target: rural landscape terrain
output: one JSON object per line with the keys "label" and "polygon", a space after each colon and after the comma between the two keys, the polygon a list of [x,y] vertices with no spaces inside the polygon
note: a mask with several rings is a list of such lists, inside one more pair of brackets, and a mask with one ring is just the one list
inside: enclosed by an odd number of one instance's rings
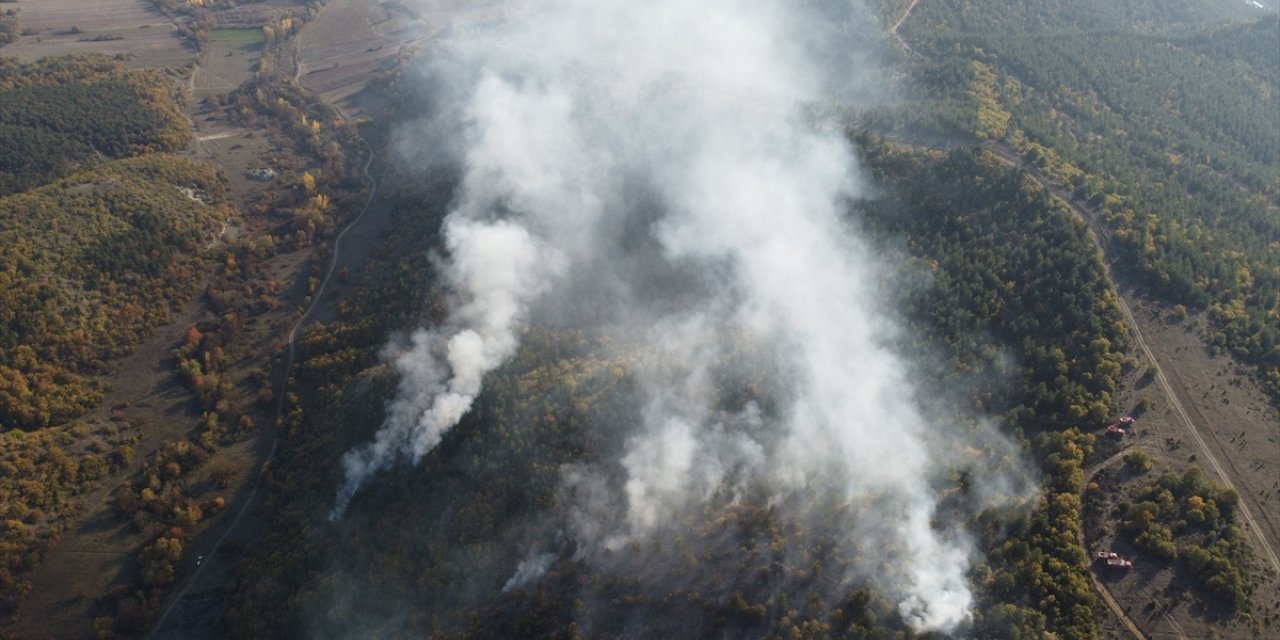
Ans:
{"label": "rural landscape terrain", "polygon": [[1243,0],[706,0],[0,0],[0,639],[425,638],[1271,638],[1280,630],[1280,6]]}

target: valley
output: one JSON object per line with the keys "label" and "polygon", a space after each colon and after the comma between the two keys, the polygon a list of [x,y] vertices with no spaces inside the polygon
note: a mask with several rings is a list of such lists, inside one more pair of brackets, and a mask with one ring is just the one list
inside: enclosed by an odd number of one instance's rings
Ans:
{"label": "valley", "polygon": [[[1280,123],[1264,116],[1280,94],[1275,10],[1232,3],[1138,2],[1121,12],[1089,0],[968,10],[948,1],[881,0],[868,9],[721,13],[635,3],[293,2],[94,0],[92,19],[62,0],[19,1],[19,37],[0,49],[0,142],[0,231],[8,244],[0,273],[16,300],[0,338],[0,505],[5,515],[0,638],[439,637],[869,637],[1254,638],[1280,629],[1280,372],[1276,155]],[[786,66],[813,54],[783,45],[802,24],[815,42],[859,32],[872,19],[881,37],[850,44],[868,64],[891,64],[873,101],[830,108],[844,135],[797,126],[817,107],[789,104],[823,74]],[[61,130],[62,106],[98,91],[102,116]],[[953,577],[920,578],[922,550],[961,560]],[[829,426],[830,406],[890,427]],[[93,226],[79,229],[47,211],[80,207]],[[923,494],[923,526],[894,501]],[[1134,563],[1120,572],[1092,560],[1110,550]],[[894,451],[915,475],[885,466],[870,451]],[[1214,93],[1240,96],[1216,116],[1203,109]],[[561,36],[581,19],[599,26],[578,42]],[[1103,429],[1125,415],[1136,419],[1123,439]],[[44,56],[102,56],[37,63]],[[850,166],[854,187],[833,178]]]}

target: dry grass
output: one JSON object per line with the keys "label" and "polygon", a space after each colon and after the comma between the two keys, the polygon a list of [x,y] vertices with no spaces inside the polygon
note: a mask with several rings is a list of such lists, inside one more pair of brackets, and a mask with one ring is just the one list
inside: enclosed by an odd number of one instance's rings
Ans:
{"label": "dry grass", "polygon": [[302,85],[350,117],[358,116],[364,109],[356,97],[369,77],[403,51],[420,48],[429,41],[465,35],[469,25],[501,20],[515,3],[504,0],[431,0],[410,3],[418,13],[413,15],[403,4],[373,0],[331,0],[304,29],[298,39],[298,79]]}
{"label": "dry grass", "polygon": [[199,63],[192,80],[192,95],[196,98],[228,93],[252,77],[262,55],[264,40],[261,29],[215,29],[210,32],[209,38],[199,57]]}
{"label": "dry grass", "polygon": [[299,81],[325,101],[340,108],[350,116],[358,110],[348,99],[360,91],[372,73],[393,59],[403,47],[410,47],[425,41],[429,33],[430,25],[409,15],[403,10],[390,9],[384,4],[368,0],[333,0],[304,28],[298,40]]}
{"label": "dry grass", "polygon": [[183,67],[195,59],[195,50],[184,43],[177,34],[175,26],[147,0],[39,0],[39,2],[21,2],[20,27],[33,35],[24,35],[1,51],[5,55],[31,60],[51,55],[99,53],[108,55],[133,54],[128,64],[135,68]]}
{"label": "dry grass", "polygon": [[[1204,438],[1213,456],[1219,461],[1258,522],[1262,534],[1275,546],[1280,534],[1280,416],[1242,366],[1226,356],[1213,355],[1200,331],[1208,320],[1201,315],[1178,321],[1169,309],[1148,300],[1132,300],[1134,314],[1147,341],[1176,394]],[[1196,606],[1184,593],[1189,586],[1178,581],[1176,571],[1144,569],[1117,576],[1109,582],[1112,592],[1139,625],[1155,637],[1192,637],[1250,638],[1277,632],[1278,619],[1270,627],[1254,628],[1243,616],[1224,622]],[[1151,406],[1137,421],[1137,437],[1126,440],[1126,446],[1142,448],[1152,456],[1157,472],[1167,469],[1179,474],[1194,464],[1204,470],[1206,481],[1223,485],[1157,384],[1142,379],[1145,361],[1130,378],[1136,389],[1121,394],[1121,408],[1131,407],[1143,399]],[[1252,598],[1255,617],[1260,621],[1280,606],[1280,583],[1261,552],[1255,548],[1253,569],[1262,580]],[[1252,532],[1241,522],[1246,539],[1256,547]]]}

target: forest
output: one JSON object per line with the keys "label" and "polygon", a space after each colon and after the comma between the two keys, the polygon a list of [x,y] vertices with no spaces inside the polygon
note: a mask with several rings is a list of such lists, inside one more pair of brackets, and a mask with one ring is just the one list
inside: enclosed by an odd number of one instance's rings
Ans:
{"label": "forest", "polygon": [[1168,472],[1142,486],[1133,499],[1121,507],[1120,522],[1121,530],[1134,544],[1154,557],[1169,563],[1180,560],[1181,567],[1198,584],[1225,605],[1224,610],[1230,612],[1247,607],[1254,584],[1241,570],[1246,554],[1246,542],[1239,526],[1233,523],[1240,496],[1205,483],[1200,467],[1191,467],[1181,476]]}
{"label": "forest", "polygon": [[[603,336],[562,329],[534,328],[517,358],[494,376],[476,408],[419,469],[395,469],[338,525],[322,518],[332,495],[332,478],[314,470],[335,467],[339,454],[378,424],[377,407],[394,382],[376,356],[387,330],[438,314],[439,294],[416,284],[427,258],[411,248],[431,239],[440,212],[419,207],[401,218],[404,237],[391,239],[365,277],[376,277],[380,286],[356,288],[337,322],[308,331],[300,384],[317,392],[290,414],[285,447],[272,474],[274,525],[264,545],[241,564],[226,623],[232,635],[288,637],[374,632],[396,637],[575,636],[575,621],[605,621],[604,633],[625,633],[630,621],[681,618],[696,625],[666,632],[678,637],[750,633],[818,637],[916,637],[892,605],[863,583],[837,589],[823,575],[841,575],[849,559],[868,550],[844,548],[821,525],[772,515],[762,504],[721,505],[690,521],[672,524],[673,548],[652,551],[675,572],[677,588],[626,563],[604,570],[562,558],[532,590],[498,595],[503,568],[520,560],[519,541],[526,531],[545,528],[565,504],[557,489],[561,466],[591,459],[616,446],[597,425],[637,420],[627,362],[601,356]],[[1041,458],[1048,489],[1038,508],[1002,525],[1000,513],[970,514],[968,524],[987,556],[971,573],[983,600],[970,630],[982,637],[1092,637],[1096,630],[1084,552],[1075,543],[1084,464],[1094,438],[1081,432],[1112,411],[1110,395],[1120,372],[1124,334],[1104,271],[1081,225],[1026,178],[980,152],[912,152],[866,136],[859,141],[872,169],[887,184],[885,198],[856,203],[849,217],[878,234],[907,242],[899,263],[904,273],[928,270],[930,284],[904,288],[898,303],[920,343],[902,345],[925,370],[942,371],[931,384],[954,386],[960,380],[984,379],[939,410],[965,415],[995,414]],[[730,397],[767,384],[762,378],[735,381]],[[956,479],[954,510],[964,515],[963,479]],[[707,544],[727,536],[737,545]],[[405,203],[420,201],[405,187]]]}
{"label": "forest", "polygon": [[66,422],[98,403],[101,394],[97,377],[106,372],[106,361],[123,354],[169,316],[171,306],[193,296],[203,264],[197,247],[211,239],[230,212],[220,204],[222,185],[213,169],[170,156],[152,155],[147,157],[109,162],[42,187],[0,199],[0,317],[0,429],[32,429]]}
{"label": "forest", "polygon": [[[914,38],[957,32],[979,34],[1034,34],[1093,31],[1131,31],[1146,32],[1164,30],[1171,27],[1258,17],[1267,13],[1245,2],[1207,2],[1200,0],[1126,0],[1114,2],[1095,0],[1062,0],[1057,2],[1005,0],[991,0],[984,2],[971,2],[963,0],[931,0],[918,3],[911,16],[902,26]],[[907,2],[900,0],[890,0],[879,4],[894,5],[893,15],[899,15]]]}
{"label": "forest", "polygon": [[[980,544],[982,558],[969,572],[978,601],[963,634],[1006,638],[1097,638],[1100,603],[1090,583],[1090,558],[1079,542],[1086,467],[1115,452],[1091,433],[1116,414],[1119,381],[1133,365],[1117,294],[1085,223],[1018,169],[1009,168],[981,143],[1008,145],[1104,212],[1130,277],[1161,297],[1211,312],[1219,345],[1268,370],[1274,362],[1275,268],[1274,119],[1266,116],[1275,76],[1267,44],[1276,29],[1274,18],[1209,28],[1197,22],[1257,15],[1188,1],[1173,8],[1142,2],[1108,7],[1085,20],[1080,3],[964,4],[964,21],[932,14],[960,4],[920,3],[914,61],[902,90],[908,102],[857,114],[851,137],[882,195],[850,203],[849,221],[896,252],[893,307],[912,337],[896,345],[930,388],[964,388],[965,394],[940,396],[932,410],[951,416],[993,416],[1039,466],[1042,492],[1034,508],[1020,513],[966,512],[964,478],[952,478],[953,513]],[[608,335],[546,327],[531,327],[516,358],[490,377],[475,409],[419,467],[390,470],[335,524],[324,519],[337,478],[314,470],[338,468],[339,455],[376,430],[396,378],[378,356],[388,332],[440,320],[445,293],[420,281],[433,262],[413,247],[433,244],[450,186],[445,179],[425,186],[402,174],[388,180],[401,234],[385,243],[333,323],[308,331],[284,448],[271,474],[273,533],[240,565],[225,621],[231,635],[290,637],[576,637],[625,634],[641,621],[680,619],[681,625],[656,630],[668,636],[919,638],[892,604],[868,584],[832,585],[866,549],[846,548],[820,523],[790,519],[754,502],[718,503],[664,531],[665,542],[635,555],[656,561],[669,580],[622,556],[605,568],[575,560],[570,549],[556,554],[543,581],[523,590],[501,589],[529,531],[547,531],[567,507],[557,486],[560,470],[618,445],[592,426],[636,420],[627,359],[604,355]],[[1238,612],[1249,608],[1251,555],[1241,540],[1230,493],[1197,477],[1151,484],[1117,517],[1126,539],[1158,555],[1158,540],[1178,540],[1167,558]],[[392,108],[408,114],[420,98],[392,72],[377,80]],[[768,374],[726,381],[725,395],[750,399]],[[1213,113],[1214,97],[1226,92],[1256,95]],[[914,137],[943,141],[938,150],[898,143]],[[889,18],[908,3],[887,2],[881,14]],[[1090,66],[1100,48],[1117,55]],[[1226,70],[1201,83],[1207,66]]]}
{"label": "forest", "polygon": [[15,193],[63,176],[76,169],[97,163],[100,158],[122,158],[146,153],[177,150],[191,138],[171,83],[160,71],[131,71],[121,62],[102,56],[47,58],[29,64],[13,58],[0,57],[0,196]]}
{"label": "forest", "polygon": [[30,589],[29,576],[81,508],[77,496],[131,464],[139,437],[128,422],[113,412],[111,422],[92,425],[78,419],[101,403],[114,362],[169,319],[173,310],[196,294],[207,266],[204,250],[234,213],[224,199],[224,182],[213,168],[166,153],[184,146],[191,139],[171,81],[159,72],[128,70],[121,62],[100,56],[50,58],[31,63],[0,57],[0,399],[0,515],[6,524],[0,534],[0,613],[10,614]]}
{"label": "forest", "polygon": [[[1203,15],[1218,3],[1188,3],[1186,8],[1159,16],[1128,2],[1130,16],[1107,24],[1130,24],[1131,31],[1103,28],[1083,18],[1098,12],[1067,11],[1065,3],[1026,3],[1018,9],[995,3],[960,10],[946,3],[923,3],[902,28],[917,54],[903,88],[907,104],[866,112],[862,124],[883,133],[1001,145],[1049,174],[1078,199],[1101,212],[1125,280],[1168,302],[1208,313],[1213,325],[1212,339],[1218,348],[1254,365],[1273,398],[1280,403],[1280,279],[1275,259],[1280,235],[1280,183],[1275,172],[1280,126],[1273,114],[1280,110],[1280,61],[1275,44],[1280,38],[1280,19],[1273,15],[1239,22],[1199,24],[1198,19],[1236,17],[1236,12]],[[1054,18],[1059,9],[1079,20]]]}
{"label": "forest", "polygon": [[0,502],[7,525],[0,537],[0,612],[8,613],[30,587],[24,580],[76,511],[75,496],[130,463],[137,436],[115,426],[93,429],[75,419],[100,404],[110,361],[123,355],[169,317],[172,306],[195,295],[205,265],[199,251],[231,213],[220,201],[222,185],[215,172],[206,166],[162,154],[107,162],[53,183],[0,199],[0,392]]}
{"label": "forest", "polygon": [[[565,476],[623,451],[626,426],[642,422],[639,366],[660,352],[610,332],[537,322],[522,330],[519,352],[487,377],[473,408],[418,465],[399,464],[374,477],[339,520],[328,518],[345,453],[374,435],[398,383],[387,340],[445,320],[451,294],[441,283],[441,221],[458,194],[457,172],[396,165],[395,134],[436,100],[407,66],[379,69],[369,86],[377,116],[359,130],[270,67],[217,101],[236,125],[268,135],[285,177],[245,207],[255,218],[235,240],[218,241],[235,212],[218,171],[172,154],[192,141],[172,77],[91,55],[29,62],[0,58],[0,616],[17,611],[32,588],[30,576],[82,508],[76,499],[95,486],[136,545],[127,568],[105,593],[90,593],[99,638],[140,637],[151,629],[171,589],[183,585],[211,518],[235,509],[236,480],[262,481],[257,543],[217,548],[230,571],[218,633],[237,638],[787,637],[792,638],[942,638],[916,629],[895,600],[861,572],[868,564],[893,577],[895,552],[843,536],[842,527],[876,520],[875,501],[841,500],[817,488],[792,497],[803,509],[781,509],[764,490],[717,494],[646,539],[589,559],[564,526],[576,509]],[[993,470],[1028,467],[1037,489],[1024,503],[987,509],[969,472],[940,473],[933,523],[974,541],[965,581],[975,597],[959,637],[1088,639],[1110,632],[1091,557],[1100,539],[1138,553],[1148,572],[1174,573],[1202,612],[1268,629],[1275,614],[1258,609],[1254,593],[1264,578],[1239,512],[1241,496],[1206,479],[1194,456],[1174,473],[1098,430],[1130,408],[1138,365],[1117,285],[1207,318],[1213,349],[1240,359],[1280,404],[1280,62],[1280,19],[1243,3],[1188,0],[879,1],[874,8],[885,26],[905,15],[894,103],[846,109],[845,136],[874,192],[842,202],[843,222],[883,253],[878,298],[897,327],[889,348],[909,366],[924,414],[970,435],[991,423],[1019,455],[994,456]],[[208,311],[168,350],[164,365],[194,412],[186,432],[137,453],[142,425],[118,410],[89,425],[115,362],[198,294]],[[361,268],[340,271],[332,321],[307,325],[298,338],[299,359],[281,388],[287,342],[255,324],[269,313],[282,327],[303,317],[331,254],[328,244],[365,200],[365,149],[374,154],[379,205],[390,210],[389,232]],[[724,407],[765,406],[788,372],[742,366],[761,345],[735,335],[734,349],[705,364]],[[267,432],[276,440],[259,476],[219,458],[219,450]],[[197,35],[229,1],[155,0]],[[1084,220],[1008,158],[1036,167],[1100,219]],[[306,247],[295,289],[278,280],[272,257]],[[517,585],[512,570],[536,559],[546,573]],[[18,19],[8,13],[0,22],[0,46]],[[977,441],[965,455],[991,458],[994,450]]]}

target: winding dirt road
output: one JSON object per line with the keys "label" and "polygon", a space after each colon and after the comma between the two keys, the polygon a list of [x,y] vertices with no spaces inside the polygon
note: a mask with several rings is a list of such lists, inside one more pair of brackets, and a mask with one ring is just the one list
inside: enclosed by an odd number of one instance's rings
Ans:
{"label": "winding dirt road", "polygon": [[[1209,446],[1200,430],[1185,408],[1164,372],[1164,368],[1147,343],[1128,302],[1123,295],[1117,295],[1119,306],[1130,328],[1135,342],[1148,361],[1156,367],[1155,379],[1186,431],[1197,444],[1199,459],[1205,460],[1226,487],[1239,495],[1239,512],[1256,543],[1255,547],[1274,571],[1280,575],[1280,559],[1255,517],[1249,504],[1254,498],[1253,494],[1240,491]],[[1030,164],[1004,145],[990,142],[986,147],[1005,163],[1021,170],[1049,193],[1062,202],[1076,215],[1088,225],[1100,253],[1106,258],[1106,248],[1104,240],[1108,235],[1097,213],[1075,199],[1036,167]],[[1109,262],[1104,259],[1104,264],[1113,283],[1115,279]]]}
{"label": "winding dirt road", "polygon": [[359,213],[335,238],[329,266],[303,315],[295,322],[288,335],[286,364],[280,385],[275,416],[275,426],[271,432],[271,444],[267,454],[255,473],[250,489],[241,506],[220,537],[207,549],[203,550],[206,561],[198,565],[180,588],[169,596],[170,603],[153,626],[147,638],[153,638],[164,629],[165,623],[208,567],[219,561],[217,553],[231,535],[256,501],[264,472],[278,449],[278,429],[285,412],[288,382],[296,359],[298,333],[309,321],[320,305],[341,256],[342,239],[362,221],[376,197],[378,184],[369,170],[374,158],[374,152],[369,148],[369,157],[362,169],[363,176],[370,186],[369,195]]}
{"label": "winding dirt road", "polygon": [[[1091,568],[1088,573],[1095,590],[1109,609],[1136,640],[1148,640],[1148,637],[1128,614],[1104,582],[1099,579],[1096,572]],[[1080,496],[1081,511],[1079,516],[1081,524],[1076,533],[1078,543],[1082,549],[1088,549],[1084,528],[1084,512],[1088,486],[1099,472],[1120,460],[1126,454],[1133,450],[1131,447],[1120,451],[1086,471]],[[1162,615],[1175,635],[1181,640],[1190,640],[1179,625],[1167,612]],[[1143,589],[1143,593],[1152,601],[1156,600]]]}

